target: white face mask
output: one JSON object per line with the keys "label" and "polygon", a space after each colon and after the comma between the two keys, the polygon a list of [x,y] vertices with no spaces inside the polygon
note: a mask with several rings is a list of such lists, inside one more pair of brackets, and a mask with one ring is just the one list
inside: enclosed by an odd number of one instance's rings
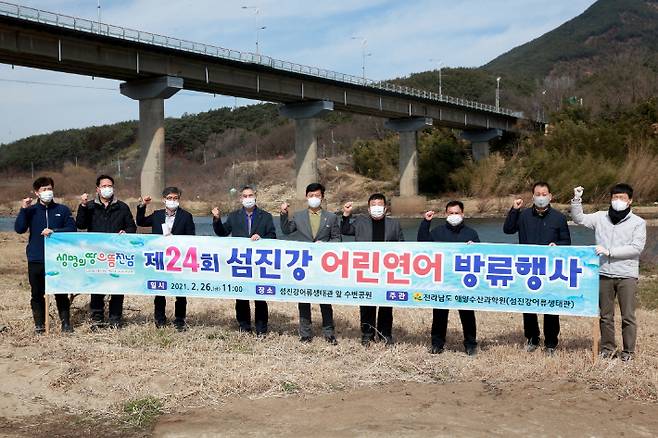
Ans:
{"label": "white face mask", "polygon": [[463,222],[463,216],[459,214],[449,214],[446,219],[448,223],[452,226],[457,226]]}
{"label": "white face mask", "polygon": [[625,201],[617,199],[615,199],[611,201],[611,205],[614,211],[622,211],[627,209],[629,204]]}
{"label": "white face mask", "polygon": [[39,192],[39,197],[42,202],[47,203],[51,202],[54,196],[54,194],[52,190],[46,190],[42,192]]}
{"label": "white face mask", "polygon": [[113,187],[104,187],[100,189],[100,196],[106,199],[110,199],[113,195],[114,191],[113,192]]}
{"label": "white face mask", "polygon": [[385,214],[385,210],[386,210],[385,206],[370,206],[369,208],[369,212],[372,218],[378,219],[382,218]]}
{"label": "white face mask", "polygon": [[533,196],[533,201],[535,206],[539,208],[544,208],[548,206],[550,202],[550,200],[549,196]]}
{"label": "white face mask", "polygon": [[317,208],[321,205],[322,199],[318,197],[311,197],[307,199],[307,200],[309,207],[313,208]]}
{"label": "white face mask", "polygon": [[248,209],[252,208],[256,205],[256,201],[255,197],[245,197],[247,198],[242,198],[241,202],[243,206],[244,207]]}
{"label": "white face mask", "polygon": [[178,208],[179,206],[179,201],[175,200],[165,200],[165,207],[170,210],[174,210]]}

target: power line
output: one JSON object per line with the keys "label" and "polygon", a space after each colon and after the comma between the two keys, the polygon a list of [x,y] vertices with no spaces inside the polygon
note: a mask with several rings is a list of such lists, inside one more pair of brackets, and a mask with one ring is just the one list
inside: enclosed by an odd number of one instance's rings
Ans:
{"label": "power line", "polygon": [[20,80],[0,78],[0,82],[8,82],[24,84],[29,85],[36,85],[53,86],[74,88],[93,89],[102,90],[117,91],[117,88],[101,87],[90,86],[80,85],[68,84],[48,82]]}

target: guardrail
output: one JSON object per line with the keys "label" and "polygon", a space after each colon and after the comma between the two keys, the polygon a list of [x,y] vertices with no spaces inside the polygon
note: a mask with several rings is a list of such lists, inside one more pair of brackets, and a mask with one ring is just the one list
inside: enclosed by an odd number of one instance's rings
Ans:
{"label": "guardrail", "polygon": [[523,118],[523,113],[482,103],[440,94],[433,92],[337,72],[276,59],[263,55],[250,52],[244,52],[220,47],[117,26],[87,19],[69,16],[11,3],[0,1],[0,15],[47,24],[69,29],[101,35],[194,53],[241,62],[263,65],[274,69],[337,81],[371,88],[384,90],[403,95],[422,98],[519,118]]}

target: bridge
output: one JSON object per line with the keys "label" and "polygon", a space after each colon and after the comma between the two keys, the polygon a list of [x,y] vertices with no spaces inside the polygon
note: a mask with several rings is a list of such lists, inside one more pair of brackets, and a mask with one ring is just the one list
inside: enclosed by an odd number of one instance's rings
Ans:
{"label": "bridge", "polygon": [[410,199],[418,198],[416,146],[418,131],[432,124],[460,129],[472,141],[474,159],[480,159],[488,154],[489,140],[501,135],[503,131],[514,131],[524,114],[507,109],[408,87],[279,60],[264,55],[227,49],[41,10],[0,1],[0,63],[121,80],[120,93],[139,101],[139,122],[138,139],[142,152],[141,193],[158,193],[164,185],[164,101],[182,89],[281,103],[280,113],[295,120],[296,184],[298,198],[303,198],[305,185],[317,180],[317,151],[316,120],[328,112],[336,110],[387,118],[387,126],[400,133],[400,197]]}

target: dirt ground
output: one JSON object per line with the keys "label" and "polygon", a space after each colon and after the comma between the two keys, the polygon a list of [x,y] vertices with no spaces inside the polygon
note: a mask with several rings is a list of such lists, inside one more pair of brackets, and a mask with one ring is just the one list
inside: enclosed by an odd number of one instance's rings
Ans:
{"label": "dirt ground", "polygon": [[617,399],[605,393],[593,390],[582,384],[571,381],[521,382],[517,384],[496,386],[485,382],[453,383],[446,384],[396,383],[347,392],[309,397],[252,400],[242,399],[228,402],[221,410],[203,409],[185,413],[164,416],[153,430],[154,437],[223,436],[400,436],[630,436],[652,437],[658,433],[658,409],[657,405]]}
{"label": "dirt ground", "polygon": [[[639,309],[638,357],[628,364],[615,360],[591,360],[592,319],[561,317],[561,344],[555,357],[548,357],[540,351],[531,354],[524,352],[521,315],[478,312],[479,355],[466,357],[461,344],[461,329],[456,312],[451,312],[446,353],[439,355],[428,354],[431,311],[395,310],[393,349],[376,344],[365,350],[360,344],[357,307],[335,306],[338,346],[329,346],[319,336],[310,344],[300,344],[296,335],[297,310],[294,304],[274,303],[270,304],[270,335],[263,340],[236,331],[232,301],[193,299],[188,306],[189,331],[180,334],[172,328],[157,330],[152,323],[152,298],[127,296],[124,306],[126,326],[119,330],[91,331],[86,319],[88,296],[76,296],[73,305],[74,335],[63,336],[55,326],[52,334],[38,337],[33,334],[24,253],[25,237],[0,232],[0,380],[0,436],[20,437],[119,436],[141,437],[252,436],[454,436],[613,436],[658,436],[658,311]],[[319,321],[319,311],[314,307],[315,324]],[[167,311],[174,311],[170,300]]]}

